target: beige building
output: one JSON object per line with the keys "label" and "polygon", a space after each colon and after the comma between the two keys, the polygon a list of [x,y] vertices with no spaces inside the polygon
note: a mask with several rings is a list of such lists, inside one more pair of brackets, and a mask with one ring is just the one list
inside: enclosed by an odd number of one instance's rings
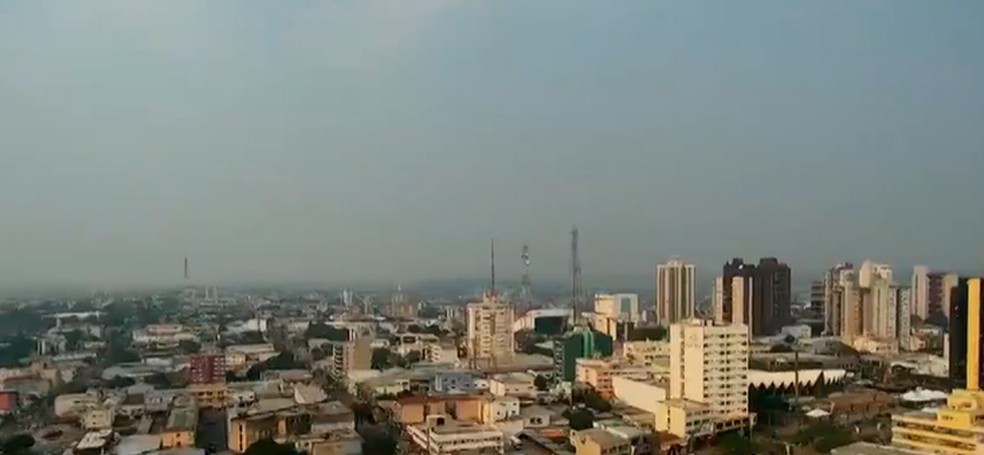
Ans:
{"label": "beige building", "polygon": [[503,433],[494,427],[469,421],[454,420],[445,415],[428,416],[424,423],[407,426],[406,431],[411,441],[418,447],[426,452],[433,454],[453,454],[476,453],[484,451],[495,453],[503,453],[504,443]]}
{"label": "beige building", "polygon": [[507,374],[500,374],[489,379],[489,392],[496,396],[532,397],[536,397],[535,377],[526,373],[509,373]]}
{"label": "beige building", "polygon": [[514,315],[512,305],[501,301],[497,295],[487,292],[483,297],[483,301],[469,304],[467,308],[467,334],[469,358],[479,360],[508,363],[514,357],[514,339],[512,330]]}
{"label": "beige building", "polygon": [[694,316],[696,293],[696,266],[679,258],[674,258],[664,264],[656,265],[656,302],[657,322],[665,326]]}
{"label": "beige building", "polygon": [[928,267],[924,265],[916,265],[913,269],[913,275],[911,280],[912,300],[912,313],[924,320],[929,317],[929,277],[930,271]]}
{"label": "beige building", "polygon": [[590,386],[604,398],[609,399],[614,396],[613,377],[624,377],[639,380],[649,380],[653,375],[650,367],[638,364],[621,363],[617,360],[609,359],[591,359],[584,358],[576,360],[576,382]]}
{"label": "beige building", "polygon": [[647,366],[651,366],[663,359],[669,359],[670,351],[668,341],[656,340],[645,340],[641,341],[630,341],[622,344],[622,358],[628,362],[634,364],[639,364]]}
{"label": "beige building", "polygon": [[687,409],[691,409],[698,415],[703,415],[706,407],[716,424],[715,431],[722,431],[747,425],[750,418],[748,407],[748,378],[749,340],[748,327],[741,325],[717,325],[709,321],[693,319],[670,326],[670,387],[668,393],[670,400],[680,400],[698,403],[703,406],[684,406],[681,410],[687,415]]}
{"label": "beige building", "polygon": [[639,299],[637,294],[624,294],[595,294],[594,307],[595,314],[603,315],[616,320],[620,321],[639,322],[641,314],[639,310]]}
{"label": "beige building", "polygon": [[631,455],[633,447],[629,440],[608,431],[601,429],[593,428],[584,430],[578,431],[572,436],[573,444],[576,450],[576,455]]}
{"label": "beige building", "polygon": [[370,370],[372,353],[371,340],[366,336],[361,336],[354,330],[350,330],[349,340],[344,342],[329,342],[332,361],[329,372],[334,378],[344,378],[353,371],[362,370]]}

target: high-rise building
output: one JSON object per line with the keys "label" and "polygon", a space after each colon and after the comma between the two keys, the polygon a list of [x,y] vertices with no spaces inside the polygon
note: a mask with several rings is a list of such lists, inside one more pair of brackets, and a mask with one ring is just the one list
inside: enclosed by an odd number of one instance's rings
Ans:
{"label": "high-rise building", "polygon": [[950,318],[950,310],[952,307],[953,292],[959,285],[959,276],[954,273],[947,273],[942,278],[942,301],[941,306],[943,310],[943,314],[946,318]]}
{"label": "high-rise building", "polygon": [[749,337],[747,328],[740,325],[717,325],[710,321],[694,319],[671,325],[669,331],[670,355],[669,400],[683,400],[703,404],[718,426],[716,431],[724,431],[745,426],[749,419],[748,400],[748,383]]}
{"label": "high-rise building", "polygon": [[911,281],[911,293],[912,299],[911,304],[913,313],[924,321],[930,316],[930,301],[929,276],[930,272],[929,268],[923,265],[916,265],[913,269],[913,275]]}
{"label": "high-rise building", "polygon": [[622,294],[599,294],[595,295],[594,306],[594,312],[617,320],[624,321],[639,322],[641,318],[639,307],[639,298],[637,294],[620,293]]}
{"label": "high-rise building", "polygon": [[896,333],[897,305],[893,298],[891,283],[877,276],[869,280],[868,286],[861,290],[863,321],[863,332],[865,336],[885,339],[894,338]]}
{"label": "high-rise building", "polygon": [[226,368],[225,355],[222,353],[202,353],[191,356],[190,361],[190,382],[193,384],[220,384],[225,383]]}
{"label": "high-rise building", "polygon": [[755,299],[755,281],[752,277],[734,276],[731,281],[731,319],[725,322],[729,324],[740,325],[751,327],[753,326],[752,316],[752,311]]}
{"label": "high-rise building", "polygon": [[752,264],[747,264],[740,258],[735,258],[723,266],[721,281],[721,292],[722,296],[721,315],[720,319],[725,322],[733,321],[733,292],[732,287],[735,277],[741,277],[749,280],[753,280],[755,276],[755,266]]}
{"label": "high-rise building", "polygon": [[514,312],[511,305],[500,300],[498,295],[490,291],[485,293],[482,302],[468,303],[467,310],[467,334],[469,359],[496,362],[504,361],[508,363],[514,357],[514,340],[512,328],[513,326]]}
{"label": "high-rise building", "polygon": [[858,273],[858,285],[862,288],[866,288],[870,287],[873,280],[877,278],[880,278],[888,282],[893,282],[893,272],[890,265],[886,264],[876,263],[870,260],[866,260],[862,265]]}
{"label": "high-rise building", "polygon": [[775,258],[764,258],[759,261],[756,271],[751,321],[752,332],[753,336],[763,336],[775,334],[780,330],[782,326],[790,322],[790,309],[792,300],[791,270],[788,265],[779,261]]}
{"label": "high-rise building", "polygon": [[723,324],[726,323],[724,311],[724,280],[723,276],[718,276],[712,284],[712,309],[714,317],[714,321],[719,324]]}
{"label": "high-rise building", "polygon": [[953,317],[950,325],[951,361],[950,374],[957,386],[949,396],[946,405],[932,412],[918,411],[893,415],[892,444],[898,447],[931,454],[958,455],[984,453],[984,423],[981,418],[984,414],[984,393],[980,389],[982,358],[982,313],[981,308],[982,282],[980,278],[959,279],[953,295],[951,311]]}
{"label": "high-rise building", "polygon": [[575,379],[577,359],[603,357],[611,356],[614,351],[614,341],[610,336],[585,326],[577,326],[554,341],[554,360],[555,376],[561,381],[570,382]]}
{"label": "high-rise building", "polygon": [[825,280],[815,280],[811,282],[810,291],[810,308],[817,310],[823,310],[825,307]]}
{"label": "high-rise building", "polygon": [[[949,332],[949,370],[952,383],[955,388],[968,388],[966,381],[969,377],[972,369],[976,370],[975,375],[979,377],[984,371],[980,369],[984,364],[984,360],[981,356],[980,347],[983,341],[980,327],[984,327],[984,312],[980,308],[981,285],[981,279],[959,278],[957,284],[953,289],[951,302]],[[975,350],[977,355],[972,355]]]}
{"label": "high-rise building", "polygon": [[696,265],[678,258],[673,258],[665,264],[657,265],[656,274],[656,307],[658,323],[665,326],[694,316],[696,300]]}
{"label": "high-rise building", "polygon": [[345,341],[331,341],[328,345],[330,357],[332,361],[330,365],[329,374],[336,379],[340,379],[344,378],[353,371],[371,369],[372,350],[370,337],[360,333],[356,330],[352,329],[348,329]]}
{"label": "high-rise building", "polygon": [[825,323],[824,331],[827,336],[840,336],[842,331],[842,323],[844,315],[843,300],[843,293],[841,290],[847,281],[845,278],[849,276],[853,278],[853,264],[847,263],[842,263],[828,270],[824,275],[824,287],[823,308]]}
{"label": "high-rise building", "polygon": [[834,307],[838,309],[840,314],[838,332],[831,335],[839,335],[846,344],[852,344],[856,338],[863,335],[864,321],[864,314],[862,308],[861,290],[857,283],[855,274],[853,270],[845,270],[840,273],[839,282],[834,288],[832,299],[834,303]]}

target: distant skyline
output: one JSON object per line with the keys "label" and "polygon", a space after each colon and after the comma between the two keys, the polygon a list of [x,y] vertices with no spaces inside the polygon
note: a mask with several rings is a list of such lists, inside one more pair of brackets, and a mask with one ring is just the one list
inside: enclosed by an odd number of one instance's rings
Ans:
{"label": "distant skyline", "polygon": [[684,2],[559,0],[428,1],[354,0],[279,2],[244,0],[137,2],[127,0],[5,0],[0,12],[0,289],[68,285],[110,288],[182,284],[183,258],[189,257],[192,281],[214,283],[388,283],[486,276],[488,239],[496,238],[499,276],[519,281],[521,246],[530,243],[533,282],[568,280],[569,228],[579,226],[584,277],[654,277],[655,265],[677,255],[697,263],[701,287],[731,257],[777,257],[790,264],[796,284],[840,261],[871,259],[891,263],[906,282],[913,263],[984,274],[984,28],[984,3],[977,1]]}

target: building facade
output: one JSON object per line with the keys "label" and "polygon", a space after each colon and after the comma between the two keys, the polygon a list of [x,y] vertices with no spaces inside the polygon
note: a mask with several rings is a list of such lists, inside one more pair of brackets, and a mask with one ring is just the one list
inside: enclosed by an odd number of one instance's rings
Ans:
{"label": "building facade", "polygon": [[911,290],[911,301],[912,313],[925,321],[930,316],[930,300],[929,277],[930,271],[928,267],[923,265],[917,265],[913,267],[913,273],[910,284]]}
{"label": "building facade", "polygon": [[507,303],[501,301],[499,297],[491,292],[484,293],[483,302],[470,303],[467,307],[467,336],[468,344],[467,348],[470,359],[493,361],[510,361],[514,355],[514,343],[513,330],[514,314],[512,306]]}
{"label": "building facade", "polygon": [[221,353],[204,353],[193,355],[190,360],[190,380],[192,384],[218,384],[225,383],[226,368],[225,355]]}
{"label": "building facade", "polygon": [[576,377],[576,365],[577,359],[586,358],[607,357],[612,355],[614,350],[614,343],[612,338],[600,332],[581,326],[573,329],[554,342],[554,357],[555,377],[561,382],[573,382]]}
{"label": "building facade", "polygon": [[696,265],[678,258],[674,258],[664,264],[656,265],[656,311],[658,324],[665,326],[694,316],[696,297]]}

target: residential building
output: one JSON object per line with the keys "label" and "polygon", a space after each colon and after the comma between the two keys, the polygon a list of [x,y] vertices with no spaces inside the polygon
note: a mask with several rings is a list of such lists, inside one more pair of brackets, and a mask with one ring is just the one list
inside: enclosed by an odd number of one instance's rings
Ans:
{"label": "residential building", "polygon": [[526,373],[510,373],[506,374],[501,374],[493,376],[489,381],[489,392],[496,396],[503,396],[526,397],[532,398],[536,396],[535,377]]}
{"label": "residential building", "polygon": [[459,359],[457,346],[450,342],[440,342],[438,343],[432,343],[425,345],[422,354],[422,360],[426,362],[437,364],[456,364]]}
{"label": "residential building", "polygon": [[183,341],[194,341],[198,338],[184,326],[180,324],[151,324],[141,329],[137,329],[132,332],[132,339],[135,345],[175,345]]}
{"label": "residential building", "polygon": [[187,394],[193,399],[198,407],[203,408],[212,408],[216,409],[225,407],[228,400],[228,390],[225,383],[214,383],[212,384],[190,384],[186,389]]}
{"label": "residential building", "polygon": [[631,455],[633,447],[629,440],[606,430],[595,428],[578,431],[573,435],[573,441],[576,451],[576,455]]}
{"label": "residential building", "polygon": [[467,307],[467,348],[470,359],[489,361],[493,363],[511,361],[514,355],[513,321],[514,317],[513,309],[511,305],[500,300],[499,296],[491,292],[485,292],[482,302],[470,303]]}
{"label": "residential building", "polygon": [[81,428],[87,431],[94,431],[111,429],[115,415],[115,409],[107,406],[99,406],[90,409],[83,414],[80,420]]}
{"label": "residential building", "polygon": [[[951,361],[958,355],[964,358],[957,365],[964,367],[955,371],[951,366],[951,373],[962,372],[964,377],[960,382],[963,387],[954,389],[947,399],[946,406],[933,411],[925,410],[893,415],[892,446],[920,452],[948,455],[964,455],[984,452],[984,393],[980,388],[982,357],[982,278],[959,279],[952,302],[951,313],[954,317],[951,323]],[[954,351],[954,334],[961,338],[957,342],[961,347]]]}
{"label": "residential building", "polygon": [[577,359],[576,370],[576,382],[590,386],[602,397],[609,399],[614,396],[613,377],[623,377],[640,380],[647,380],[653,375],[650,367],[643,365],[634,365],[626,363],[621,363],[617,360],[609,359],[583,359]]}
{"label": "residential building", "polygon": [[[723,276],[718,276],[712,284],[712,309],[714,321],[719,324],[724,324],[726,320],[724,307],[725,303],[724,295],[725,289]],[[727,319],[730,320],[730,315]]]}
{"label": "residential building", "polygon": [[571,382],[575,380],[576,374],[576,360],[582,358],[608,357],[613,354],[614,346],[613,340],[610,336],[583,326],[577,326],[553,343],[555,376],[561,382]]}
{"label": "residential building", "polygon": [[241,369],[245,369],[252,365],[269,359],[278,355],[278,351],[274,347],[272,343],[258,343],[260,344],[236,345],[225,347],[226,365],[227,368],[236,370]]}
{"label": "residential building", "polygon": [[411,302],[403,291],[398,288],[396,292],[391,296],[390,304],[386,307],[385,314],[390,318],[411,320],[416,318],[418,314],[418,305]]}
{"label": "residential building", "polygon": [[594,312],[619,321],[624,321],[639,322],[641,315],[639,308],[639,298],[637,294],[623,294],[599,294],[595,295],[594,306]]}
{"label": "residential building", "polygon": [[670,354],[668,341],[659,340],[628,341],[622,344],[622,357],[630,363],[651,366],[658,360],[663,359],[669,359]]}
{"label": "residential building", "polygon": [[[755,264],[746,264],[742,258],[735,258],[723,265],[719,289],[714,291],[721,294],[721,300],[720,309],[716,312],[715,320],[720,324],[727,324],[735,320],[735,305],[733,301],[735,293],[732,288],[736,278],[744,278],[739,282],[743,283],[754,282],[755,274]],[[750,299],[754,292],[744,292],[744,298]],[[751,301],[747,300],[745,307],[751,309]],[[743,314],[744,312],[742,308],[738,308],[737,314]]]}
{"label": "residential building", "polygon": [[867,260],[862,263],[858,273],[858,283],[859,287],[866,289],[871,287],[875,279],[880,279],[890,283],[894,282],[892,268],[889,264],[876,263],[870,260]]}
{"label": "residential building", "polygon": [[[970,370],[975,367],[979,369],[975,374],[979,378],[984,372],[984,358],[978,358],[981,354],[979,348],[984,340],[982,336],[980,327],[984,327],[984,311],[980,311],[980,307],[972,308],[975,303],[973,299],[980,291],[980,279],[960,278],[957,285],[952,292],[949,332],[949,370],[952,386],[956,388],[969,388],[965,381],[971,374]],[[978,359],[971,362],[971,357]]]}
{"label": "residential building", "polygon": [[410,439],[417,447],[431,454],[460,454],[487,451],[502,453],[504,448],[503,433],[494,427],[469,421],[454,420],[445,415],[434,415],[428,417],[424,423],[407,426],[406,431]]}
{"label": "residential building", "polygon": [[754,280],[750,326],[753,336],[766,336],[774,334],[784,325],[790,322],[790,309],[792,300],[791,271],[790,267],[775,258],[761,258],[756,269],[756,276]]}
{"label": "residential building", "polygon": [[226,372],[225,355],[220,353],[204,353],[191,356],[190,363],[190,379],[192,384],[217,384],[224,383]]}
{"label": "residential building", "polygon": [[657,322],[665,326],[694,316],[696,297],[696,266],[692,263],[683,260],[679,258],[673,258],[666,263],[656,266],[656,306]]}
{"label": "residential building", "polygon": [[842,336],[842,326],[845,310],[843,306],[844,302],[844,288],[850,284],[853,280],[853,264],[849,263],[843,263],[837,265],[825,272],[823,282],[824,289],[823,292],[824,335],[829,336]]}
{"label": "residential building", "polygon": [[198,409],[191,407],[184,408],[176,408],[171,411],[168,417],[166,425],[161,434],[161,448],[164,449],[190,447],[194,447],[198,421]]}
{"label": "residential building", "polygon": [[17,392],[14,391],[0,390],[0,415],[6,415],[15,412],[19,406],[19,401]]}
{"label": "residential building", "polygon": [[670,381],[669,400],[685,400],[702,404],[694,409],[707,407],[717,424],[715,428],[719,431],[743,426],[749,421],[748,400],[748,354],[749,335],[746,327],[739,325],[716,325],[712,322],[694,319],[670,326]]}
{"label": "residential building", "polygon": [[755,285],[754,277],[736,276],[731,279],[731,314],[730,319],[720,318],[724,324],[741,325],[752,327],[752,323]]}
{"label": "residential building", "polygon": [[482,416],[481,423],[491,424],[520,416],[521,407],[519,398],[512,396],[498,396],[491,397],[483,401],[482,406]]}
{"label": "residential building", "polygon": [[475,379],[475,375],[470,371],[446,370],[435,373],[430,388],[432,392],[444,394],[469,393],[474,392],[476,388]]}
{"label": "residential building", "polygon": [[336,341],[329,342],[329,354],[332,360],[329,370],[329,374],[336,379],[344,379],[350,372],[358,370],[371,370],[372,349],[370,345],[371,341],[368,336],[361,335],[355,330],[349,330],[348,340],[340,342]]}
{"label": "residential building", "polygon": [[930,271],[928,267],[923,265],[916,265],[913,269],[913,273],[911,281],[912,297],[912,313],[925,321],[930,315],[930,300],[929,277]]}

